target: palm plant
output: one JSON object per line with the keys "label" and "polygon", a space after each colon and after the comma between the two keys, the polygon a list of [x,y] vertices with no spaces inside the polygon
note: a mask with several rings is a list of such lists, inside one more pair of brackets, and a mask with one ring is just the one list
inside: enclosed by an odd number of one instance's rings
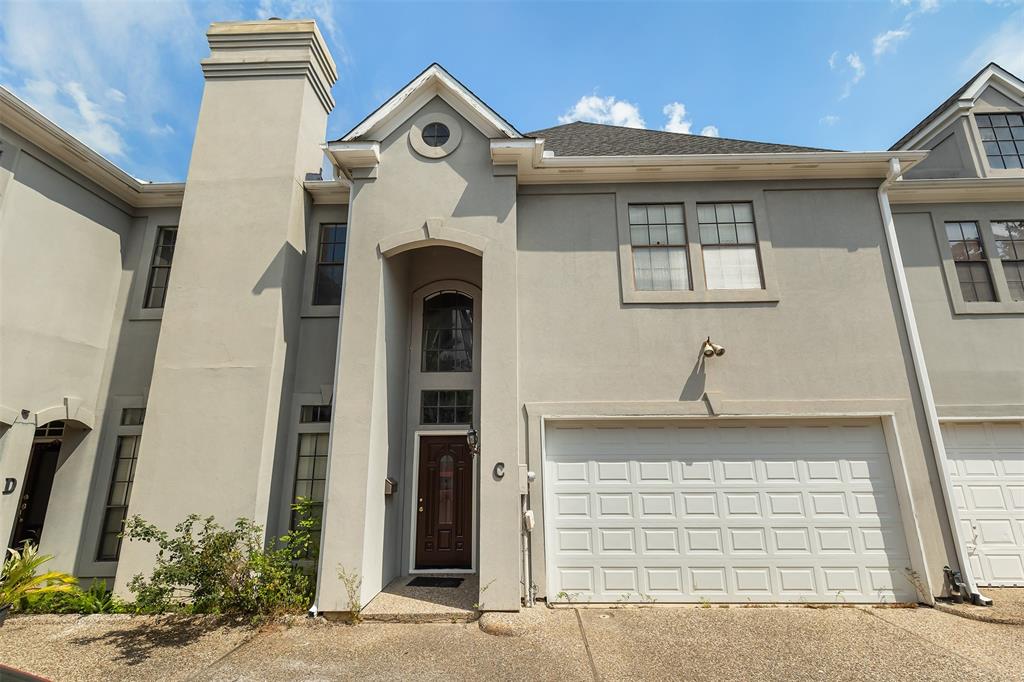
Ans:
{"label": "palm plant", "polygon": [[37,547],[29,542],[25,542],[20,552],[12,548],[8,549],[9,556],[4,563],[0,575],[0,626],[9,609],[25,597],[73,590],[77,580],[72,576],[63,572],[53,571],[37,574],[37,568],[54,558],[50,555],[39,555]]}

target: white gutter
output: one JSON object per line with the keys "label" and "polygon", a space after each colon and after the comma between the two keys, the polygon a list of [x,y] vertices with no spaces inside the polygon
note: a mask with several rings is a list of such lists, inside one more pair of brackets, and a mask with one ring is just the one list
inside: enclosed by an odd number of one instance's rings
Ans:
{"label": "white gutter", "polygon": [[979,592],[962,536],[959,515],[955,506],[949,467],[936,406],[917,325],[888,196],[888,189],[902,173],[899,159],[894,157],[890,159],[888,173],[877,192],[890,258],[919,387],[925,409],[932,448],[939,474],[940,487],[962,577],[971,595],[971,602],[977,605],[991,605],[992,601]]}

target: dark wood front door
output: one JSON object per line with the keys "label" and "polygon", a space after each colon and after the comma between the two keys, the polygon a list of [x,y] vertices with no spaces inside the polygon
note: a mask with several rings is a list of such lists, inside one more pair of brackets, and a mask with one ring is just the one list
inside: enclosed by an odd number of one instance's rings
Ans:
{"label": "dark wood front door", "polygon": [[33,445],[19,503],[18,514],[10,545],[20,550],[24,541],[29,541],[38,546],[40,541],[49,500],[56,470],[61,445],[59,441],[37,443]]}
{"label": "dark wood front door", "polygon": [[420,446],[416,508],[416,569],[467,569],[472,567],[473,472],[472,458],[464,435],[449,436],[422,436]]}

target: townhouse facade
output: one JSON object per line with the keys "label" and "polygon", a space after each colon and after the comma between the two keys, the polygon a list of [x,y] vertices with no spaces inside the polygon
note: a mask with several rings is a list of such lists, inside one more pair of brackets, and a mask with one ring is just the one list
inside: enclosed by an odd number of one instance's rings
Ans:
{"label": "townhouse facade", "polygon": [[991,63],[886,152],[848,152],[575,123],[523,134],[439,65],[431,65],[341,139],[324,141],[337,67],[313,21],[270,21],[211,25],[204,91],[188,175],[183,183],[144,183],[131,178],[4,89],[0,95],[0,531],[54,555],[54,568],[114,582],[117,592],[153,564],[152,548],[120,538],[123,521],[135,513],[167,529],[189,513],[255,520],[271,538],[288,530],[296,497],[313,498],[322,518],[316,610],[345,611],[348,599],[336,571],[360,575],[362,605],[395,580],[422,573],[477,574],[483,610],[515,610],[536,600],[610,602],[932,602],[955,586],[982,603],[986,586],[1024,584],[1024,82]]}

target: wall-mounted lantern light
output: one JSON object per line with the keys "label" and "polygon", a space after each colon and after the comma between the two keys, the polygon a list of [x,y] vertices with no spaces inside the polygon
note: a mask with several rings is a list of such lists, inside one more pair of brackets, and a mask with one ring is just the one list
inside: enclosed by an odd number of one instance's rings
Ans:
{"label": "wall-mounted lantern light", "polygon": [[467,443],[471,452],[474,456],[479,454],[479,433],[475,427],[470,427],[466,434]]}

